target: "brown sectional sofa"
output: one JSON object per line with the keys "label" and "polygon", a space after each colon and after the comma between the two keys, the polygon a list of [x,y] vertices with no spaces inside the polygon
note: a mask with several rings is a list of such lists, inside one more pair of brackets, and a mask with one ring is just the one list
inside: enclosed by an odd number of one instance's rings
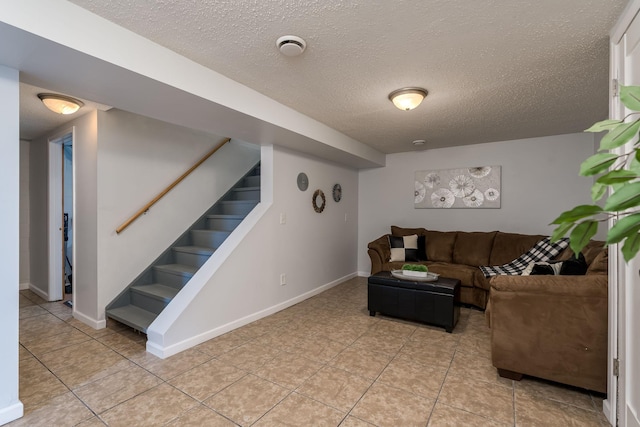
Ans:
{"label": "brown sectional sofa", "polygon": [[[606,392],[607,326],[607,252],[602,242],[591,241],[582,252],[589,267],[585,276],[497,276],[486,279],[478,267],[506,264],[526,252],[546,236],[496,232],[445,232],[428,230],[423,228],[404,228],[391,226],[391,235],[402,236],[415,234],[426,236],[426,260],[418,263],[428,265],[430,271],[461,280],[460,302],[486,310],[486,316],[491,328],[491,339],[493,364],[502,376],[518,379],[525,374],[601,392]],[[384,235],[368,244],[368,251],[371,261],[371,274],[400,268],[404,262],[390,262],[388,235]],[[565,260],[574,254],[567,248],[554,259]]]}

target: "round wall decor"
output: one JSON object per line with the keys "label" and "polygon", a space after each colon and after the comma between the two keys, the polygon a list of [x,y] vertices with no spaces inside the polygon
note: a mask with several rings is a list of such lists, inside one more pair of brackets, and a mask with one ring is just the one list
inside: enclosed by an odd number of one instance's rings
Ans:
{"label": "round wall decor", "polygon": [[306,191],[309,183],[307,175],[303,172],[302,172],[298,174],[297,179],[297,185],[300,191]]}
{"label": "round wall decor", "polygon": [[332,195],[335,202],[340,202],[340,201],[342,197],[342,189],[340,184],[335,184],[333,187]]}
{"label": "round wall decor", "polygon": [[[322,213],[326,205],[326,199],[324,194],[322,190],[318,189],[313,194],[312,202],[314,210],[318,213]],[[317,204],[320,203],[320,205]]]}

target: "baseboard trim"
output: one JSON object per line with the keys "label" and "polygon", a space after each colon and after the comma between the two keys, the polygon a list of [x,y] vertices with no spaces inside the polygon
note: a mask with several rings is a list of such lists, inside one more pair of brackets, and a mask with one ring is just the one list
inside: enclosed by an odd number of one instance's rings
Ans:
{"label": "baseboard trim", "polygon": [[615,413],[612,414],[611,409],[610,401],[608,399],[604,399],[606,400],[603,400],[603,405],[602,409],[606,419],[611,425],[615,425],[615,422],[612,422],[612,415],[614,419],[615,417]]}
{"label": "baseboard trim", "polygon": [[347,275],[288,300],[244,317],[220,326],[198,335],[169,346],[164,347],[152,342],[148,340],[146,344],[146,350],[156,356],[164,359],[221,335],[275,313],[290,307],[348,280],[358,276],[356,272]]}
{"label": "baseboard trim", "polygon": [[21,282],[19,285],[19,290],[29,290],[32,286],[30,282]]}
{"label": "baseboard trim", "polygon": [[72,315],[76,319],[85,324],[97,330],[100,329],[104,329],[106,326],[106,320],[98,320],[84,314],[74,309]]}
{"label": "baseboard trim", "polygon": [[43,291],[37,287],[30,283],[29,284],[29,290],[30,290],[39,296],[47,301],[49,301],[49,296],[47,292]]}
{"label": "baseboard trim", "polygon": [[4,408],[0,408],[0,425],[3,425],[20,418],[24,415],[24,408],[22,402],[18,401],[18,402]]}
{"label": "baseboard trim", "polygon": [[370,272],[364,271],[358,271],[357,274],[358,277],[367,277],[371,276]]}

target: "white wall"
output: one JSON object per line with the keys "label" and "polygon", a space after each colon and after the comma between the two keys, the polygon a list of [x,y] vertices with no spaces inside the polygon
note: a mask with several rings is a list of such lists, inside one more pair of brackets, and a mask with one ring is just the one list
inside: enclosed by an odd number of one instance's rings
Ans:
{"label": "white wall", "polygon": [[[196,275],[214,274],[201,288],[195,289],[198,279],[194,278],[171,304],[188,306],[186,313],[172,313],[171,306],[149,327],[149,340],[160,345],[155,348],[147,348],[158,354],[169,355],[283,308],[356,274],[358,195],[358,175],[356,171],[280,148],[263,147],[262,164],[263,198],[261,203],[237,230],[247,235],[236,240],[229,238]],[[326,207],[323,213],[316,213],[312,206],[312,194],[317,189],[322,189],[326,196]],[[296,184],[298,172],[305,172],[309,178],[309,189],[304,192],[299,191]],[[341,183],[344,198],[338,204],[330,196],[335,183]],[[286,274],[286,286],[279,285],[281,273]],[[286,214],[286,224],[280,224],[280,213]],[[221,265],[215,270],[216,263]]]}
{"label": "white wall", "polygon": [[2,298],[0,298],[0,354],[0,425],[23,416],[23,407],[18,398],[18,362],[19,346],[18,342],[19,292],[19,257],[18,253],[20,216],[19,211],[19,184],[20,180],[19,169],[20,162],[19,145],[19,71],[0,66],[0,88],[4,101],[0,105],[0,148],[2,152],[0,159],[0,227],[1,242],[0,249],[0,269],[2,273]]}
{"label": "white wall", "polygon": [[19,206],[20,216],[19,239],[19,280],[21,289],[28,289],[30,280],[30,255],[29,240],[30,228],[29,195],[29,154],[30,142],[22,140],[20,142],[20,183]]}
{"label": "white wall", "polygon": [[[389,226],[422,227],[434,230],[490,231],[495,230],[528,234],[550,234],[554,228],[547,225],[563,211],[580,204],[591,204],[590,191],[592,180],[578,175],[580,163],[594,153],[594,137],[590,133],[564,135],[500,142],[387,155],[387,167],[361,171],[359,175],[359,206],[358,271],[365,273],[370,272],[370,262],[367,252],[367,243],[390,231]],[[502,165],[502,204],[500,209],[414,209],[414,171],[421,170],[459,168],[484,165]],[[602,230],[597,237],[605,237]]]}
{"label": "white wall", "polygon": [[29,142],[29,189],[28,193],[29,203],[29,266],[30,270],[29,275],[30,289],[42,296],[46,295],[48,291],[48,219],[47,215],[48,207],[48,144],[46,138],[40,138]]}
{"label": "white wall", "polygon": [[[97,249],[97,311],[91,314],[97,321],[104,322],[104,308],[110,302],[161,253],[260,160],[259,146],[232,141],[224,146],[141,217],[118,235],[115,229],[181,175],[224,138],[113,109],[107,112],[98,112],[97,192],[98,196]],[[82,199],[83,192],[76,195]]]}

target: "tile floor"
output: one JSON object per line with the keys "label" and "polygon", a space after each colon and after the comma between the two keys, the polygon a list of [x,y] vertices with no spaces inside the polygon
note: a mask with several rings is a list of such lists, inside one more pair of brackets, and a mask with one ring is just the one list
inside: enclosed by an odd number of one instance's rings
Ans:
{"label": "tile floor", "polygon": [[72,318],[70,309],[60,302],[48,303],[29,291],[20,292],[20,397],[25,407],[25,416],[8,425],[49,426],[236,426],[483,426],[608,426],[601,410],[603,396],[531,379],[515,382],[498,377],[490,361],[489,332],[482,312],[464,307],[453,335],[440,329],[369,314],[366,309],[366,279],[357,277],[297,305],[164,360],[145,353],[144,337],[115,322],[102,330],[94,330]]}

